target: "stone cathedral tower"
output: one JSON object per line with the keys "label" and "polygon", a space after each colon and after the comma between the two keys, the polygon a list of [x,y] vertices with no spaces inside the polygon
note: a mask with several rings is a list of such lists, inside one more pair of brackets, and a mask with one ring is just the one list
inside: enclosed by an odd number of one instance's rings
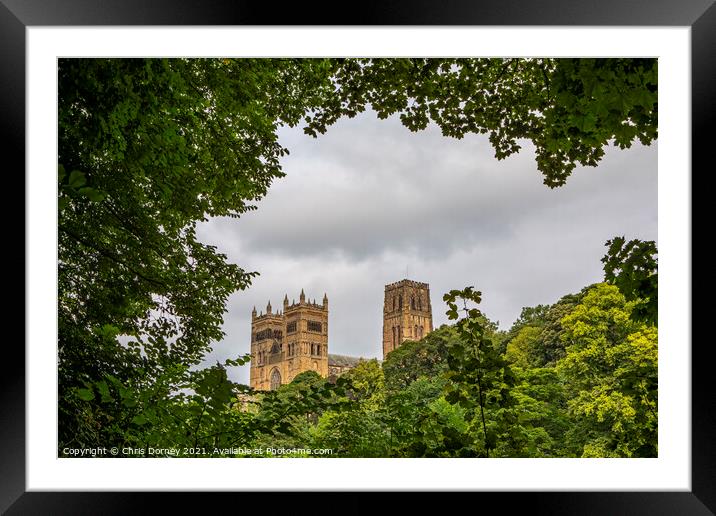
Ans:
{"label": "stone cathedral tower", "polygon": [[308,300],[302,290],[298,302],[289,304],[288,297],[283,298],[283,312],[273,313],[270,301],[266,308],[266,314],[257,315],[255,307],[252,313],[250,386],[257,390],[276,390],[280,385],[290,383],[296,375],[304,371],[312,370],[324,377],[329,375],[328,360],[328,300],[325,293],[321,304]]}
{"label": "stone cathedral tower", "polygon": [[385,286],[383,326],[383,360],[389,352],[399,347],[401,343],[407,340],[419,340],[433,330],[429,287],[428,283],[421,283],[406,279]]}

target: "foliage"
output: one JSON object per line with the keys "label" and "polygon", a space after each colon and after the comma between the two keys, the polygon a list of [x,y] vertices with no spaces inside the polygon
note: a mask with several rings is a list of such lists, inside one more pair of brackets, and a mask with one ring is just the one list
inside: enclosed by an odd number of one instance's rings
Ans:
{"label": "foliage", "polygon": [[512,324],[511,332],[518,331],[526,326],[542,326],[548,315],[549,309],[552,308],[548,305],[539,304],[534,307],[523,307],[517,320]]}
{"label": "foliage", "polygon": [[380,58],[380,59],[339,59],[334,75],[336,88],[327,101],[308,117],[307,133],[316,136],[342,116],[352,117],[371,106],[381,120],[397,113],[404,125],[412,131],[425,129],[431,121],[438,125],[446,136],[461,138],[470,133],[488,134],[497,159],[502,159],[520,150],[519,140],[531,140],[535,147],[537,164],[549,188],[563,185],[577,164],[595,167],[604,154],[603,147],[610,143],[627,149],[635,139],[647,145],[657,138],[658,107],[656,59],[490,59]]}
{"label": "foliage", "polygon": [[389,436],[384,416],[385,392],[383,370],[376,359],[359,363],[352,369],[343,374],[338,380],[349,382],[350,387],[346,391],[346,396],[352,403],[346,404],[343,411],[328,410],[322,414],[315,427],[311,431],[311,442],[314,447],[333,449],[337,457],[384,457],[390,453]]}
{"label": "foliage", "polygon": [[512,363],[516,362],[519,367],[553,367],[559,359],[563,357],[565,353],[564,349],[565,345],[561,337],[564,332],[562,325],[562,319],[572,311],[589,287],[576,294],[569,294],[562,297],[554,305],[538,305],[534,307],[524,307],[520,316],[500,342],[500,349]]}
{"label": "foliage", "polygon": [[583,445],[583,454],[588,455],[631,457],[657,457],[657,372],[657,331],[655,327],[634,322],[630,317],[632,306],[614,285],[598,284],[585,295],[582,301],[563,321],[565,331],[563,338],[567,344],[565,357],[557,363],[557,368],[564,377],[569,398],[568,406],[575,423],[570,436]]}
{"label": "foliage", "polygon": [[509,342],[516,337],[521,330],[528,326],[542,328],[545,324],[550,305],[540,305],[533,307],[523,307],[519,316],[507,332],[503,332],[500,336],[499,343],[499,348],[502,353],[506,352]]}
{"label": "foliage", "polygon": [[384,457],[390,455],[389,438],[387,430],[379,415],[375,412],[359,408],[340,412],[330,411],[322,415],[312,433],[312,445],[318,448],[331,448],[336,457]]}
{"label": "foliage", "polygon": [[569,451],[565,445],[564,438],[565,432],[571,428],[571,423],[567,410],[567,403],[563,381],[554,367],[521,369],[515,366],[514,371],[518,381],[513,392],[517,405],[519,415],[518,422],[525,428],[527,445],[520,456],[533,457],[559,457],[570,456]]}
{"label": "foliage", "polygon": [[432,378],[440,374],[447,369],[447,359],[450,343],[459,339],[455,327],[444,325],[427,335],[419,341],[405,341],[396,349],[388,354],[382,366],[387,391],[395,391],[404,389],[416,380],[422,377]]}
{"label": "foliage", "polygon": [[555,365],[557,361],[563,357],[565,353],[565,343],[562,337],[564,330],[562,321],[565,316],[569,314],[580,301],[584,295],[588,287],[586,287],[580,293],[565,295],[553,305],[549,307],[545,317],[540,338],[540,344],[537,349],[540,351],[539,355],[534,357],[536,365],[544,367],[550,367]]}
{"label": "foliage", "polygon": [[370,410],[376,410],[384,404],[385,396],[385,383],[384,370],[375,358],[367,361],[359,362],[356,366],[345,373],[342,377],[350,383],[350,388],[347,393],[350,398],[357,401],[360,405],[366,407]]}
{"label": "foliage", "polygon": [[[74,389],[112,375],[133,388],[148,388],[172,367],[198,365],[213,342],[224,337],[221,328],[227,298],[234,290],[247,288],[256,273],[247,272],[195,238],[195,224],[209,216],[236,216],[254,207],[250,204],[264,195],[273,180],[282,176],[278,161],[287,151],[279,145],[276,133],[279,124],[295,125],[309,105],[316,102],[321,90],[330,87],[328,62],[317,60],[123,59],[60,59],[58,66],[58,192],[58,281],[59,415],[60,443],[99,447],[106,442],[101,426],[93,427],[72,395]],[[93,413],[112,408],[94,404]],[[117,421],[119,414],[104,415]]]}
{"label": "foliage", "polygon": [[636,301],[632,310],[632,317],[637,321],[642,321],[657,326],[658,318],[658,290],[657,253],[655,241],[630,240],[628,243],[623,236],[607,241],[608,253],[601,259],[604,264],[605,281],[617,286],[627,301]]}
{"label": "foliage", "polygon": [[[225,367],[244,364],[250,359],[247,355],[209,368],[193,371],[182,365],[169,367],[149,385],[127,385],[113,375],[107,374],[103,379],[86,383],[84,387],[72,389],[75,399],[82,402],[85,427],[96,428],[103,447],[138,450],[121,456],[166,456],[167,452],[152,453],[148,448],[185,450],[184,456],[202,456],[204,452],[215,455],[214,448],[227,448],[246,441],[256,430],[251,414],[238,410],[239,396],[248,389],[229,381]],[[67,446],[79,446],[71,442]]]}
{"label": "foliage", "polygon": [[533,326],[524,326],[508,344],[505,355],[505,359],[511,364],[517,367],[524,368],[528,368],[534,366],[536,361],[533,357],[539,353],[539,348],[540,338],[542,331],[539,327]]}
{"label": "foliage", "polygon": [[334,386],[313,371],[308,371],[298,375],[291,384],[283,385],[277,390],[264,393],[257,418],[261,425],[260,428],[263,433],[271,435],[291,433],[293,418],[302,418],[308,422],[315,421],[322,412],[329,408],[336,410],[349,409],[356,405],[354,401],[346,397],[346,389],[351,387],[350,381],[345,378],[338,378]]}
{"label": "foliage", "polygon": [[386,402],[384,419],[388,428],[390,445],[395,456],[404,457],[422,456],[424,449],[421,441],[420,424],[428,410],[429,404],[441,396],[444,383],[441,378],[434,378],[420,377],[405,388],[397,391],[387,391],[386,396]]}
{"label": "foliage", "polygon": [[510,447],[519,447],[516,441],[523,439],[514,408],[515,403],[510,391],[515,382],[515,378],[507,362],[497,349],[494,341],[486,331],[481,312],[475,308],[468,308],[467,302],[477,303],[481,302],[481,292],[475,291],[473,287],[467,287],[462,290],[453,290],[443,296],[448,306],[447,317],[452,320],[458,319],[458,300],[462,300],[465,317],[457,321],[455,326],[460,340],[450,345],[448,361],[449,371],[445,375],[449,383],[445,386],[446,400],[465,409],[465,417],[476,440],[470,446],[477,456],[490,456],[490,451],[499,448],[503,454]]}

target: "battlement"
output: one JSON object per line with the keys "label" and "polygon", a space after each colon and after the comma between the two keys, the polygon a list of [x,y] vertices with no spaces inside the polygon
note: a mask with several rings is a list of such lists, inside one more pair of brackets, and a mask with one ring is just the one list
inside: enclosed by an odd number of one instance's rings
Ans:
{"label": "battlement", "polygon": [[292,311],[301,308],[314,308],[320,310],[328,310],[324,305],[313,302],[307,301],[302,302],[294,303],[293,304],[284,306],[284,314],[288,312],[288,311]]}
{"label": "battlement", "polygon": [[273,321],[279,323],[283,322],[283,314],[280,312],[276,313],[271,313],[256,315],[253,316],[253,321]]}
{"label": "battlement", "polygon": [[402,287],[408,286],[416,288],[428,289],[430,284],[415,281],[407,279],[404,279],[397,282],[385,285],[385,291],[391,290]]}
{"label": "battlement", "polygon": [[328,312],[328,299],[325,293],[321,304],[317,303],[314,297],[312,302],[309,298],[308,301],[302,288],[297,304],[294,299],[290,305],[286,294],[283,301],[283,306],[284,310],[274,313],[272,309],[271,302],[269,301],[266,308],[266,314],[261,313],[257,315],[255,305],[252,311],[252,322],[260,321],[283,322],[287,311],[294,311],[301,309],[309,308],[318,310]]}

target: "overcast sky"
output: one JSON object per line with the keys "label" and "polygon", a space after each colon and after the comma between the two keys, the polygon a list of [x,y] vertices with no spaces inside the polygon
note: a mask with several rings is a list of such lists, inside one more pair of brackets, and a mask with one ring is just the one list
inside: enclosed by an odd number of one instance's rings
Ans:
{"label": "overcast sky", "polygon": [[[297,300],[303,287],[307,297],[320,302],[325,291],[329,300],[329,353],[381,358],[383,285],[406,278],[430,284],[434,328],[447,322],[442,295],[449,290],[472,285],[483,292],[481,310],[504,330],[510,327],[523,307],[551,303],[603,278],[600,259],[605,253],[604,242],[616,235],[657,241],[657,145],[646,147],[637,144],[627,151],[609,147],[598,167],[577,167],[565,186],[552,190],[542,184],[531,143],[526,141],[519,153],[499,162],[485,136],[472,135],[460,140],[443,137],[436,126],[413,134],[396,119],[378,120],[372,111],[354,118],[341,120],[316,139],[304,135],[300,128],[280,130],[280,141],[291,153],[281,161],[286,177],[276,180],[256,210],[237,219],[217,218],[200,225],[197,234],[246,270],[260,273],[248,290],[236,292],[229,300],[224,324],[225,340],[215,344],[206,364],[250,352],[251,307],[264,312],[270,299],[274,310],[281,309],[284,295]],[[249,365],[229,370],[233,380],[249,384]]]}

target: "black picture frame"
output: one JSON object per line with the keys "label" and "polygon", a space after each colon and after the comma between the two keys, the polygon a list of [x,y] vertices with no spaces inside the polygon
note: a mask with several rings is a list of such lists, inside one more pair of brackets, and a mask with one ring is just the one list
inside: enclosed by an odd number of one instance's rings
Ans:
{"label": "black picture frame", "polygon": [[[691,28],[692,111],[692,179],[713,170],[710,139],[716,105],[716,71],[714,55],[716,48],[716,7],[713,0],[546,0],[531,2],[523,0],[459,0],[449,1],[407,0],[352,4],[350,14],[342,15],[333,4],[288,3],[279,7],[271,3],[233,0],[0,0],[0,89],[2,141],[6,156],[13,156],[14,168],[6,167],[6,177],[19,177],[10,170],[25,170],[25,29],[32,26],[179,25],[442,25],[449,26],[482,25],[625,26],[687,26]],[[708,357],[711,339],[691,341],[692,363],[692,490],[688,492],[542,492],[470,493],[463,496],[478,497],[481,502],[498,502],[504,507],[525,503],[536,514],[712,514],[716,509],[716,423],[716,399]],[[0,473],[0,510],[9,514],[125,514],[148,512],[149,501],[163,503],[162,513],[174,506],[185,512],[208,507],[201,497],[211,496],[213,503],[248,503],[247,493],[203,493],[199,496],[182,493],[70,492],[25,492],[25,349],[17,339],[5,339],[4,367],[1,382],[2,409]],[[349,495],[357,500],[329,501],[331,493],[322,493],[320,504],[335,512],[369,506],[357,492]],[[14,251],[13,258],[26,264],[25,251]],[[294,493],[294,505],[308,499],[307,494]],[[413,493],[403,497],[422,504],[422,495]],[[692,217],[692,235],[698,235],[698,220]],[[17,210],[6,215],[6,221],[17,221]],[[462,500],[454,500],[450,506],[462,505]],[[25,277],[33,272],[25,267]],[[692,249],[692,267],[696,265]]]}

